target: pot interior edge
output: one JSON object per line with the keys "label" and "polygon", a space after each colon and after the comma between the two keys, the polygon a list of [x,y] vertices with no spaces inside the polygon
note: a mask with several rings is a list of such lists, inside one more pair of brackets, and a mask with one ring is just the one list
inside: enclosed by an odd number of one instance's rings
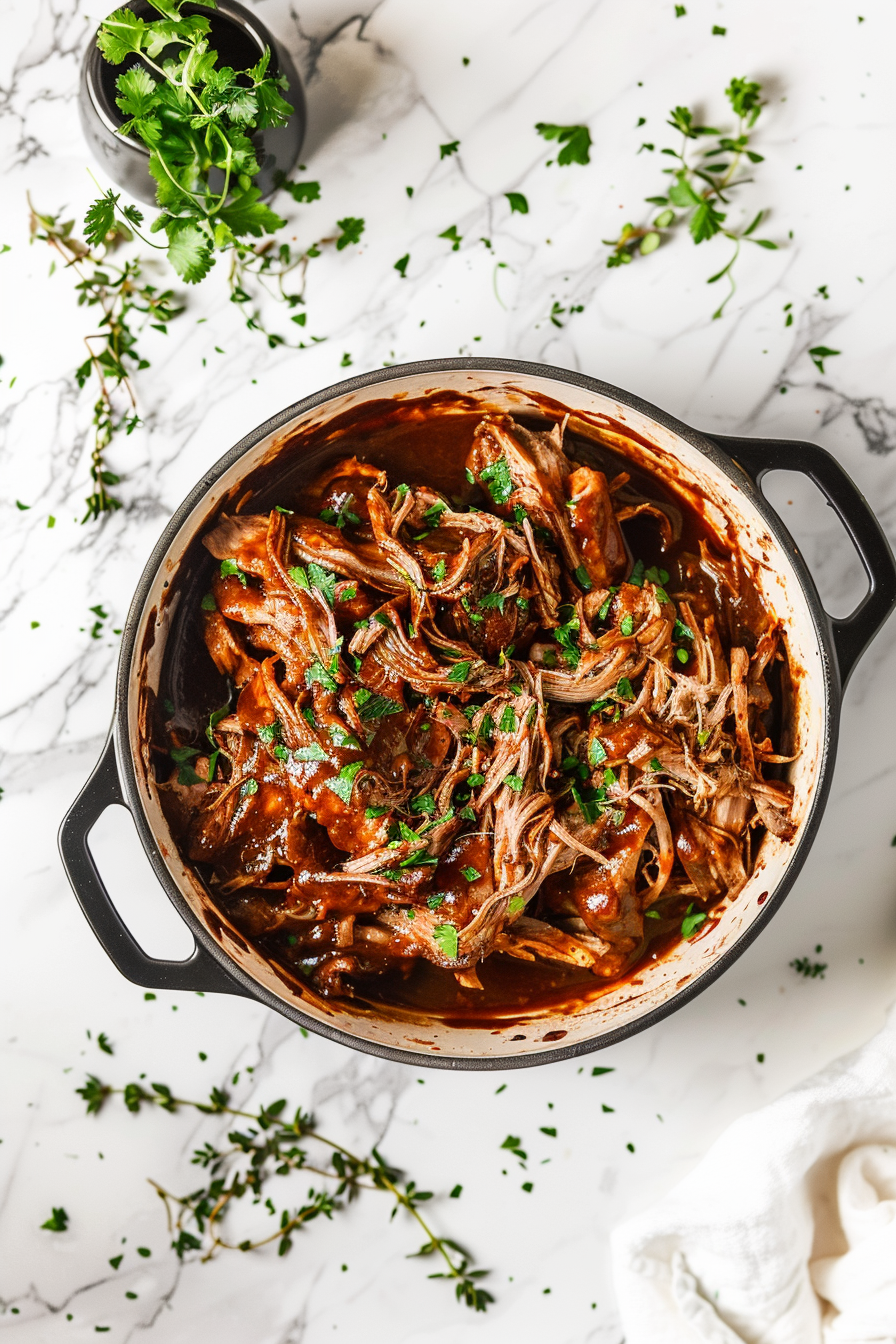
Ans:
{"label": "pot interior edge", "polygon": [[[830,671],[802,579],[785,546],[772,533],[745,487],[677,430],[651,417],[640,405],[577,381],[485,366],[420,372],[391,369],[388,377],[349,389],[281,424],[224,467],[182,521],[148,585],[141,609],[133,612],[132,652],[127,670],[127,753],[122,752],[127,784],[133,777],[146,823],[171,882],[202,927],[250,979],[292,1014],[297,1010],[327,1030],[341,1032],[371,1047],[418,1056],[431,1054],[474,1066],[478,1058],[513,1060],[530,1054],[556,1057],[557,1049],[596,1048],[604,1037],[638,1029],[639,1023],[685,993],[733,948],[774,900],[812,813],[822,784],[829,727]],[[571,411],[577,432],[599,436],[631,433],[638,459],[679,493],[697,492],[708,501],[720,532],[733,527],[766,599],[784,625],[791,665],[798,671],[792,729],[800,754],[790,769],[799,834],[792,844],[765,836],[752,877],[734,901],[723,901],[697,937],[575,1011],[556,1010],[485,1029],[376,1018],[341,1003],[322,1001],[302,986],[298,996],[284,978],[225,922],[196,875],[179,858],[148,770],[143,725],[147,689],[156,689],[177,595],[176,580],[190,544],[251,470],[293,449],[309,425],[322,426],[352,408],[390,396],[420,397],[438,388],[473,398],[482,408],[543,415],[547,402]],[[316,468],[325,452],[311,454]]]}

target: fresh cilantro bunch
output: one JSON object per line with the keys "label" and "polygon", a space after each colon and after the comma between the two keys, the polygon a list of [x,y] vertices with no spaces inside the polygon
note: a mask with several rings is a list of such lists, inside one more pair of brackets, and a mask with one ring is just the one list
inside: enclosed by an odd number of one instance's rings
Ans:
{"label": "fresh cilantro bunch", "polygon": [[[96,39],[105,59],[114,65],[139,58],[117,78],[117,105],[127,118],[120,133],[141,140],[150,150],[149,170],[155,180],[160,213],[150,232],[166,234],[168,260],[184,281],[196,284],[214,265],[214,251],[245,250],[243,239],[277,231],[286,222],[261,200],[261,191],[253,182],[260,169],[251,132],[285,124],[294,109],[281,95],[286,79],[269,75],[270,53],[267,49],[255,66],[245,72],[218,65],[218,54],[209,47],[210,21],[202,14],[183,15],[184,0],[149,0],[161,18],[147,22],[125,7],[116,11],[103,22]],[[108,233],[119,208],[116,195],[109,191],[91,205],[85,223],[88,244],[99,244]],[[129,207],[129,223],[140,224],[139,212]],[[206,0],[204,8],[215,9],[214,0]]]}
{"label": "fresh cilantro bunch", "polygon": [[[606,263],[611,268],[629,264],[636,254],[646,255],[658,249],[665,233],[686,221],[695,245],[721,234],[735,243],[734,252],[727,264],[706,282],[712,284],[728,275],[730,291],[712,317],[719,318],[736,288],[731,272],[744,240],[769,250],[778,248],[775,241],[753,237],[766,212],[760,210],[745,229],[736,231],[726,226],[727,212],[719,207],[730,204],[728,193],[751,179],[738,176],[744,157],[753,165],[763,162],[763,156],[750,147],[750,134],[760,115],[763,104],[761,84],[735,76],[724,92],[739,122],[736,133],[728,136],[714,127],[697,124],[692,110],[682,105],[671,110],[667,124],[682,135],[681,148],[664,148],[661,152],[677,161],[676,165],[662,170],[673,179],[666,194],[645,198],[662,209],[649,226],[637,227],[627,222],[616,240],[603,240],[613,249]],[[687,156],[698,144],[700,150],[693,161]],[[654,145],[648,144],[641,147],[653,151]]]}

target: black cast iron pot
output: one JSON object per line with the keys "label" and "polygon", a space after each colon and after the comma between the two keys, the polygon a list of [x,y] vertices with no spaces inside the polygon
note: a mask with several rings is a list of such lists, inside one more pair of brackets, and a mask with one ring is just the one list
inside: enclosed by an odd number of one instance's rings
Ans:
{"label": "black cast iron pot", "polygon": [[[62,824],[59,842],[66,870],[85,915],[115,965],[128,979],[148,988],[229,992],[257,999],[312,1031],[383,1057],[446,1068],[518,1067],[552,1061],[612,1044],[662,1019],[703,990],[744,951],[780,906],[800,871],[819,825],[833,774],[842,691],[855,664],[896,603],[896,564],[869,505],[831,454],[810,443],[706,436],[628,393],[577,373],[509,360],[450,359],[386,368],[325,389],[277,414],[231,449],[201,480],[171,519],[143,572],[122,636],[113,727],[98,765]],[[148,717],[166,662],[176,658],[213,563],[200,540],[216,516],[253,488],[253,507],[268,508],[347,450],[363,452],[363,424],[395,399],[418,400],[433,414],[492,409],[556,419],[569,412],[569,431],[621,453],[658,476],[683,499],[699,499],[707,521],[721,533],[735,531],[766,601],[783,623],[797,691],[787,713],[797,757],[789,768],[798,830],[792,843],[765,835],[747,886],[717,907],[698,935],[627,979],[577,1006],[510,1013],[484,1027],[454,1023],[418,1013],[324,1000],[307,984],[265,960],[215,907],[200,877],[180,857],[162,812],[150,764]],[[194,934],[197,946],[189,960],[176,963],[147,957],[114,909],[89,851],[88,833],[102,812],[114,802],[128,807],[159,882]],[[774,468],[798,469],[817,483],[848,530],[868,576],[869,591],[852,615],[844,620],[829,618],[796,545],[757,487],[764,472]]]}

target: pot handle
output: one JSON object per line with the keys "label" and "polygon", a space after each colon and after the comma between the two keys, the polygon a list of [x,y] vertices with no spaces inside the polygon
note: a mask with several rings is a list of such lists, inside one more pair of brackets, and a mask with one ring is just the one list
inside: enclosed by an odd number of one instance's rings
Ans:
{"label": "pot handle", "polygon": [[850,616],[842,619],[829,617],[840,675],[841,684],[845,686],[857,662],[896,605],[896,562],[887,539],[873,511],[851,478],[831,454],[817,445],[803,441],[744,438],[711,434],[706,436],[737,462],[757,485],[768,471],[778,469],[799,471],[808,476],[819,487],[845,527],[860,558],[869,582],[868,592]]}
{"label": "pot handle", "polygon": [[193,955],[183,961],[170,961],[149,957],[139,945],[120,917],[104,885],[88,844],[89,831],[106,809],[113,804],[127,805],[117,771],[113,736],[110,732],[97,765],[63,820],[59,833],[58,842],[64,868],[83,913],[103,948],[121,974],[144,988],[241,994],[246,992],[197,941]]}

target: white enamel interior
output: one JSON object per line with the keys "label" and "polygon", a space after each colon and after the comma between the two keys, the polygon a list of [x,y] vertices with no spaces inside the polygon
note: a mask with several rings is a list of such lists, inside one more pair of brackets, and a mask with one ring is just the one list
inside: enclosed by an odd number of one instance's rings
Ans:
{"label": "white enamel interior", "polygon": [[[156,690],[169,621],[156,618],[169,582],[176,596],[164,609],[169,615],[176,608],[177,572],[187,545],[251,468],[266,460],[304,424],[319,423],[363,402],[394,396],[415,397],[443,388],[475,396],[487,408],[539,414],[538,398],[549,398],[569,408],[573,427],[626,452],[626,444],[595,431],[594,422],[609,417],[652,444],[628,449],[674,489],[698,491],[718,511],[719,526],[734,525],[743,553],[752,558],[765,600],[783,622],[792,666],[798,670],[792,737],[799,755],[789,772],[795,791],[794,813],[798,827],[809,814],[818,782],[827,727],[823,653],[789,553],[770,534],[746,492],[689,443],[642,412],[610,397],[551,378],[526,376],[524,391],[518,374],[482,369],[396,375],[395,379],[346,393],[299,416],[267,437],[236,461],[192,510],[160,564],[141,615],[130,672],[128,710],[129,738],[146,817],[172,878],[199,919],[249,976],[286,1004],[361,1041],[420,1054],[465,1060],[535,1055],[599,1038],[632,1024],[663,1005],[708,970],[749,928],[782,880],[795,846],[766,835],[750,880],[735,899],[718,907],[699,936],[571,1013],[556,1010],[483,1028],[458,1027],[398,1014],[385,1018],[356,1006],[323,1001],[264,960],[215,910],[203,885],[179,857],[143,759],[139,719],[140,680]],[[139,653],[150,640],[153,644],[142,665]]]}

